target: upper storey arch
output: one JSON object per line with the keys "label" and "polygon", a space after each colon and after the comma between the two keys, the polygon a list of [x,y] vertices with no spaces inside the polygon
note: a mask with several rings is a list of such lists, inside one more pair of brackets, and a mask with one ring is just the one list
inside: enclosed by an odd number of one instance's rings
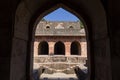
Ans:
{"label": "upper storey arch", "polygon": [[38,46],[38,55],[48,55],[49,53],[49,47],[48,42],[44,41],[41,41]]}
{"label": "upper storey arch", "polygon": [[78,41],[74,41],[71,43],[70,52],[71,50],[71,55],[81,55],[81,46],[79,42]]}
{"label": "upper storey arch", "polygon": [[54,48],[54,54],[57,55],[65,55],[65,46],[63,42],[59,41],[55,43]]}

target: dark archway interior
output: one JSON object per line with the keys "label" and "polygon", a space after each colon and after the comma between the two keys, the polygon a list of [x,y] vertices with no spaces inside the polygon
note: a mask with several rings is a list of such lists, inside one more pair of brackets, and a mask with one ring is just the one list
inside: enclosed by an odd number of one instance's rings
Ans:
{"label": "dark archway interior", "polygon": [[80,42],[72,42],[71,47],[71,55],[81,55],[81,47],[79,43]]}
{"label": "dark archway interior", "polygon": [[38,47],[38,55],[48,55],[49,50],[48,47],[48,43],[45,41],[42,42],[41,41]]}
{"label": "dark archway interior", "polygon": [[54,49],[54,54],[57,55],[65,55],[65,45],[61,42],[60,41],[56,43]]}

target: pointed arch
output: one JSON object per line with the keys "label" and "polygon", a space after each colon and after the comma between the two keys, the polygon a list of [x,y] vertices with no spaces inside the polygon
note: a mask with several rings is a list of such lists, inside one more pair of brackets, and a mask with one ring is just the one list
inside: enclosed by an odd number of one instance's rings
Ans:
{"label": "pointed arch", "polygon": [[[94,0],[94,2],[85,0],[45,0],[22,0],[21,3],[19,3],[17,10],[16,9],[14,28],[13,27],[14,32],[13,39],[14,42],[12,44],[12,54],[13,56],[15,51],[17,55],[18,54],[20,53],[14,50],[20,49],[19,48],[20,47],[16,45],[16,41],[17,43],[21,43],[21,45],[26,46],[19,50],[24,51],[21,55],[25,56],[22,62],[21,66],[25,67],[23,68],[21,67],[20,69],[24,71],[23,75],[21,76],[24,76],[29,80],[32,72],[31,71],[33,65],[31,63],[33,62],[32,59],[33,58],[32,53],[33,55],[32,51],[33,47],[32,47],[34,39],[34,35],[37,22],[45,16],[57,8],[59,8],[55,6],[62,4],[68,7],[70,12],[74,13],[79,19],[81,19],[86,26],[85,27],[87,35],[88,49],[88,65],[89,71],[88,71],[90,75],[89,76],[90,80],[94,80],[96,78],[100,78],[101,80],[101,75],[98,75],[100,74],[99,71],[97,72],[97,70],[104,69],[96,64],[101,64],[97,63],[100,62],[104,64],[103,66],[106,67],[106,64],[109,65],[108,62],[110,63],[109,61],[110,60],[102,62],[103,59],[101,58],[106,58],[105,60],[109,59],[110,55],[109,46],[109,40],[107,22],[107,17],[104,9],[100,1],[101,0]],[[20,78],[19,77],[18,74],[16,75],[13,74],[12,77],[16,79]],[[102,70],[106,72],[105,74],[109,74],[109,68],[106,68],[106,70]],[[100,57],[101,53],[107,54],[106,55],[106,57]],[[12,61],[10,62],[14,62],[16,58],[12,57]],[[18,68],[19,67],[13,64],[14,68]],[[13,71],[13,73],[17,71],[15,71],[11,69],[11,74]],[[98,58],[99,56],[99,61],[95,58],[97,57]],[[105,44],[101,46],[100,45],[100,44]],[[50,4],[48,5],[46,7],[46,4]],[[107,49],[105,50],[103,52],[103,49]],[[102,51],[98,53],[99,52],[97,50]],[[20,75],[22,74],[18,72]],[[104,73],[103,76],[105,76]],[[25,63],[27,62],[28,64]],[[107,62],[107,63],[103,63],[106,62]],[[97,74],[95,75],[96,72]],[[105,78],[107,79],[106,76]],[[22,60],[22,57],[21,58]]]}

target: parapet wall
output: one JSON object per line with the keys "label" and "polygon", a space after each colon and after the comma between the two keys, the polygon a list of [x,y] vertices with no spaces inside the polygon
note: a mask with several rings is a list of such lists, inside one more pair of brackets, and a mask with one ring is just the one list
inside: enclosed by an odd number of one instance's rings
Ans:
{"label": "parapet wall", "polygon": [[46,21],[40,21],[40,22],[37,26],[35,35],[37,36],[41,35],[46,36],[44,35],[57,36],[72,36],[70,35],[75,36],[85,36],[85,32],[84,29],[81,29],[80,22],[79,21],[75,22],[65,22],[61,21],[57,22],[48,21],[50,22]]}

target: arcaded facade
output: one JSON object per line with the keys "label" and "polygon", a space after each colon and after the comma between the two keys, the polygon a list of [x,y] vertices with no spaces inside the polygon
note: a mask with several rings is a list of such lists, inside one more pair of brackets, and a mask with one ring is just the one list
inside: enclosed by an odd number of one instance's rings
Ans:
{"label": "arcaded facade", "polygon": [[59,21],[55,22],[51,21],[41,21],[37,26],[35,34],[34,49],[34,56],[43,55],[63,55],[67,56],[74,55],[78,55],[82,57],[86,57],[87,55],[87,48],[86,37],[85,33],[84,28],[81,29],[80,23],[79,21],[73,22],[65,22]]}

